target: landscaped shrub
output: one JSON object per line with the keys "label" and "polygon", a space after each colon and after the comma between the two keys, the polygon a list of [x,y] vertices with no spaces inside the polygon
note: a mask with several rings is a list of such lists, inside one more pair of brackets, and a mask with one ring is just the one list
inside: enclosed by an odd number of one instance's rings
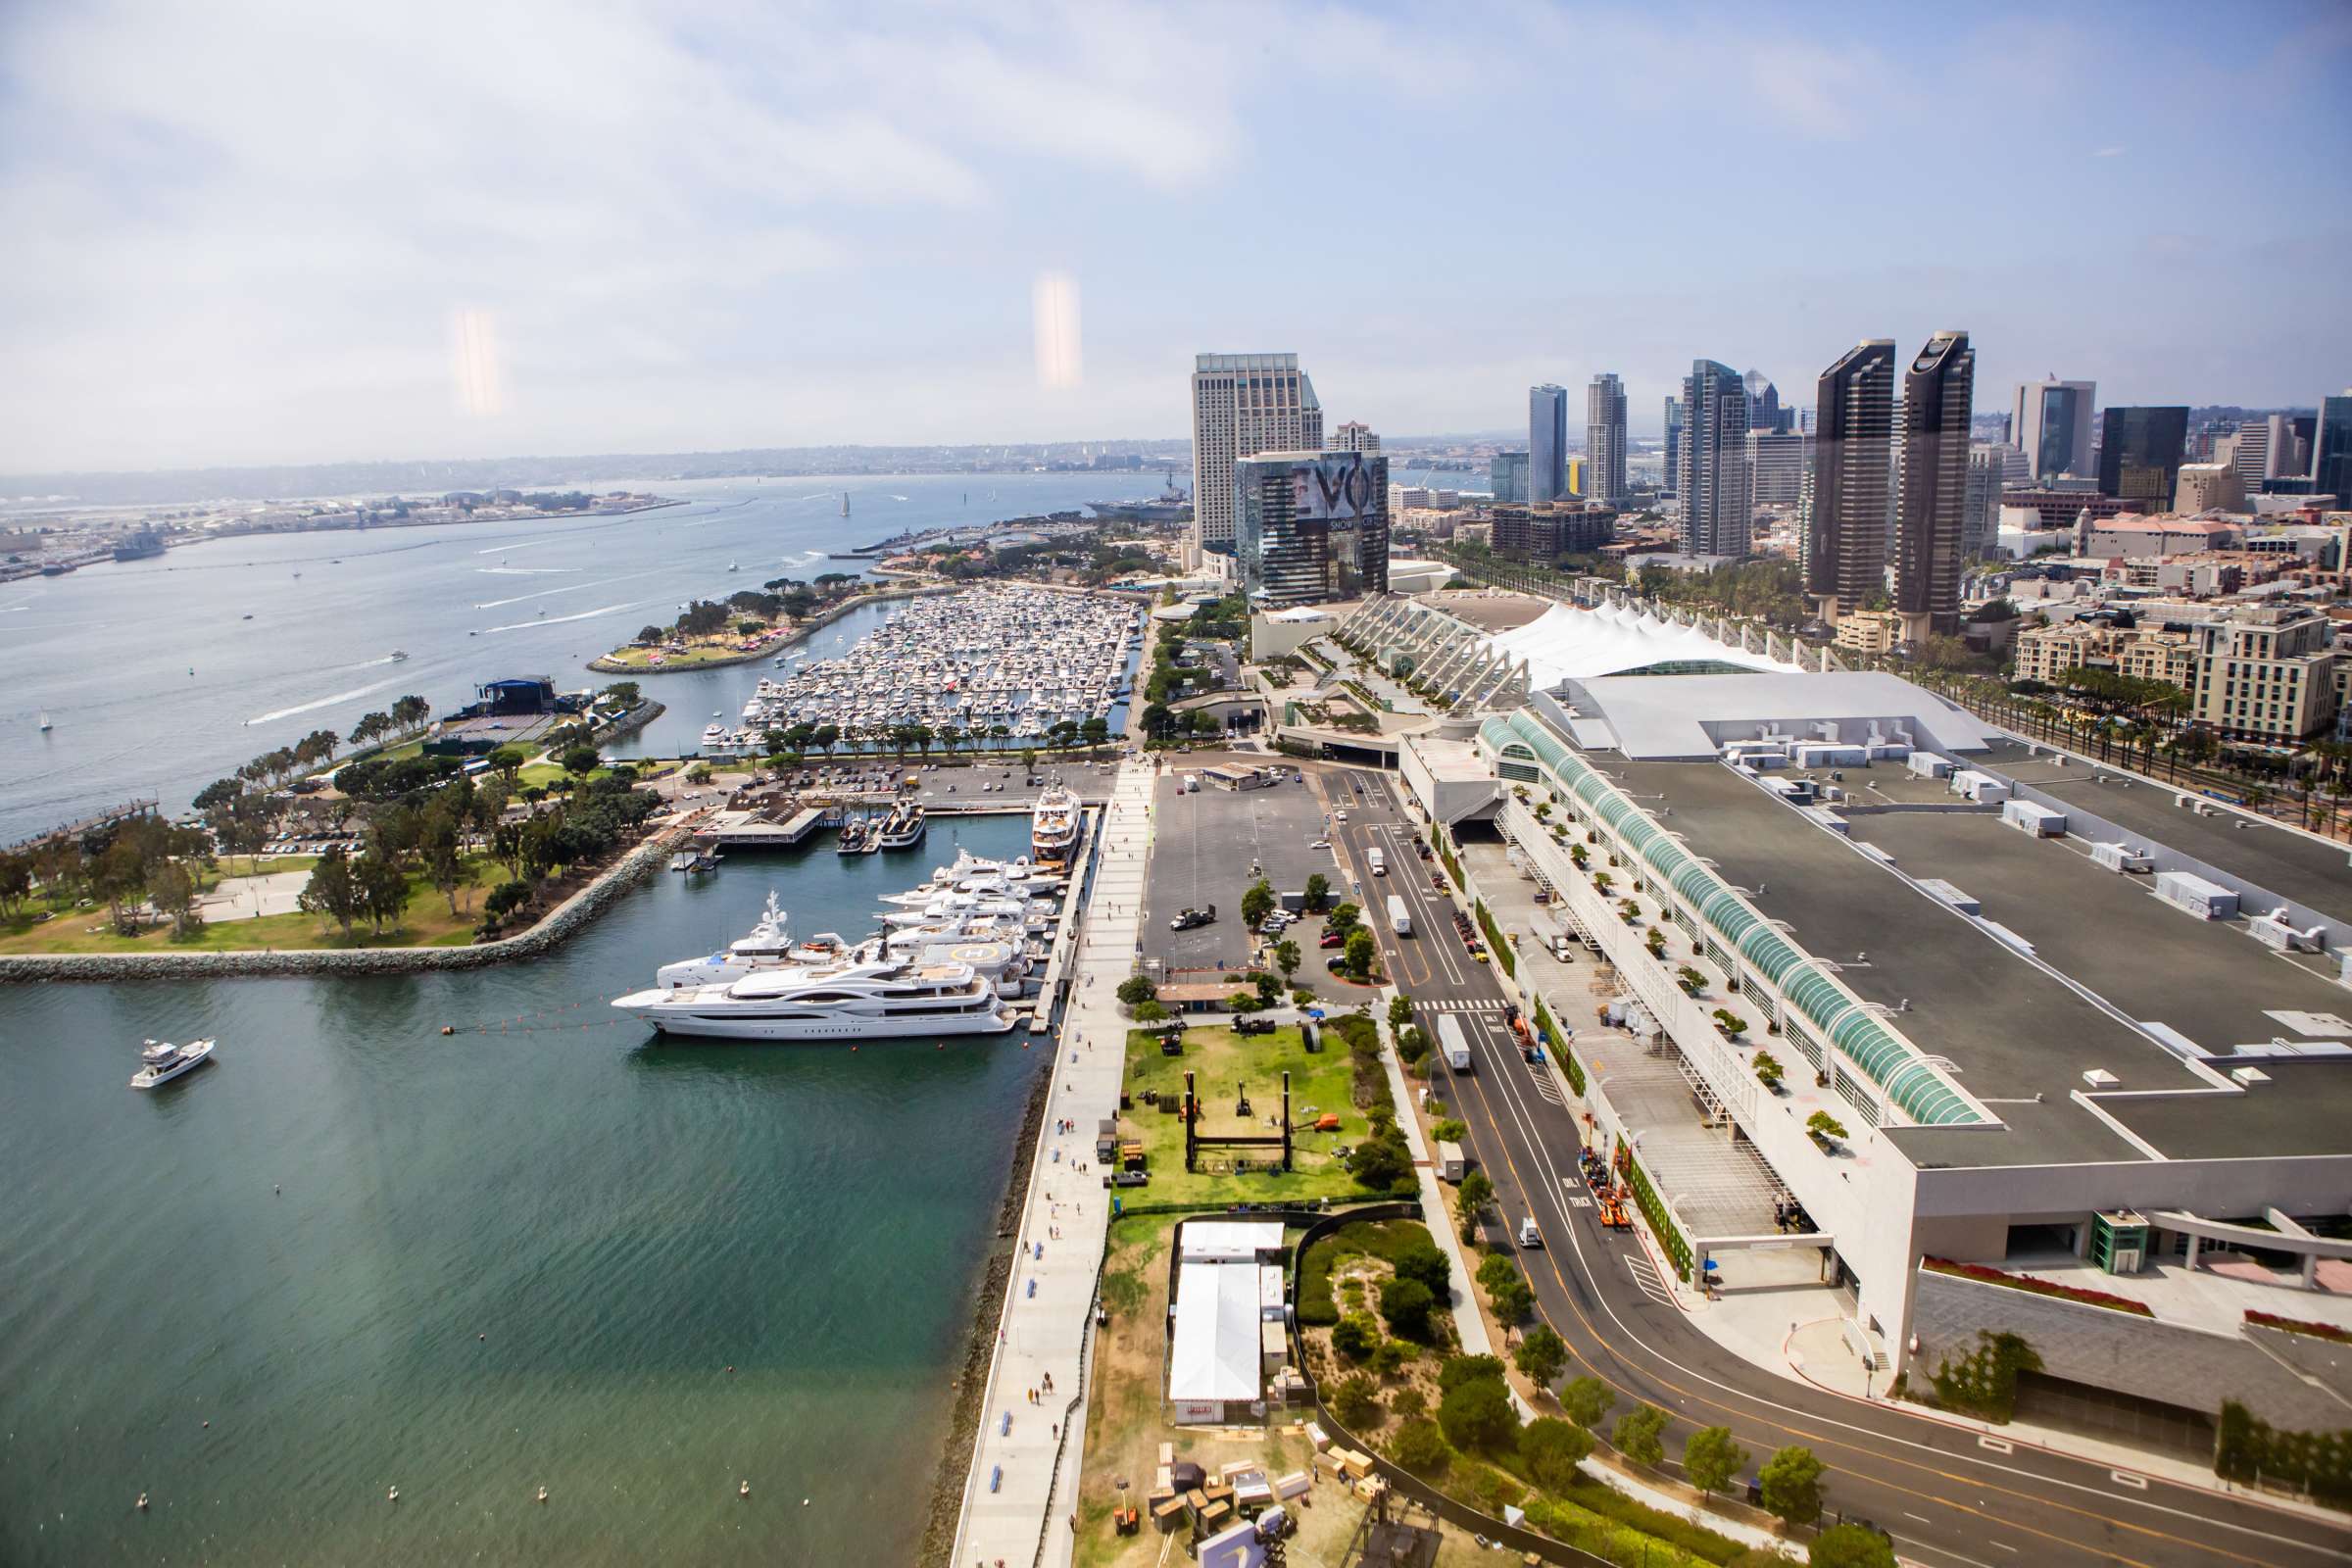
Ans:
{"label": "landscaped shrub", "polygon": [[2039,1295],[2149,1317],[2155,1315],[2145,1303],[2113,1294],[2013,1274],[1984,1265],[1963,1263],[1936,1257],[1925,1257],[1921,1266],[1933,1271]]}
{"label": "landscaped shrub", "polygon": [[1506,1383],[1499,1375],[1492,1378],[1478,1378],[1456,1384],[1442,1395],[1437,1420],[1446,1438],[1456,1449],[1508,1450],[1519,1429],[1519,1419],[1511,1403]]}
{"label": "landscaped shrub", "polygon": [[1626,1161],[1626,1174],[1637,1202],[1674,1264],[1678,1277],[1687,1282],[1690,1278],[1692,1258],[1690,1249],[1637,1159],[1629,1154]]}
{"label": "landscaped shrub", "polygon": [[1427,1418],[1404,1421],[1391,1446],[1391,1455],[1396,1464],[1418,1475],[1432,1476],[1443,1474],[1453,1454],[1437,1423]]}
{"label": "landscaped shrub", "polygon": [[2320,1338],[2340,1344],[2352,1344],[2352,1334],[2341,1328],[2328,1324],[2288,1318],[2249,1308],[2243,1315],[2247,1323],[2292,1333]]}
{"label": "landscaped shrub", "polygon": [[2015,1334],[1979,1330],[1980,1348],[1965,1356],[1943,1358],[1931,1377],[1936,1404],[2000,1424],[2008,1423],[2014,1412],[2017,1380],[2020,1372],[2039,1370],[2041,1359],[2027,1341]]}
{"label": "landscaped shrub", "polygon": [[1482,901],[1474,901],[1474,913],[1495,962],[1506,976],[1515,975],[1515,957]]}
{"label": "landscaped shrub", "polygon": [[2278,1431],[2233,1400],[2224,1400],[2215,1459],[2216,1473],[2228,1480],[2280,1482],[2307,1491],[2314,1499],[2338,1507],[2352,1505],[2352,1428],[2328,1432]]}

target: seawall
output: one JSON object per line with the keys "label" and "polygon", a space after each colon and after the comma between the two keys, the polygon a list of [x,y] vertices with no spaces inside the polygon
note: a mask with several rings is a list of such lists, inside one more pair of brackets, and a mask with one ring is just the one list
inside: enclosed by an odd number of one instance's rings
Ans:
{"label": "seawall", "polygon": [[163,952],[121,954],[31,955],[0,956],[0,984],[284,975],[379,975],[474,968],[538,956],[561,944],[662,866],[683,833],[675,827],[650,837],[526,931],[493,942],[454,948],[374,948],[240,952]]}

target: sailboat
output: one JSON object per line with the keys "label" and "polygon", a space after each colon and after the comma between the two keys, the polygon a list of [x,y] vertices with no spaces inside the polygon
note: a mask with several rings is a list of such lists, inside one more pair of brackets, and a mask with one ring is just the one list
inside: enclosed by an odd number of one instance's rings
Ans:
{"label": "sailboat", "polygon": [[53,722],[45,710],[40,713],[38,727],[40,731],[47,732],[53,730]]}
{"label": "sailboat", "polygon": [[846,490],[842,497],[841,514],[844,518],[851,516],[850,497]]}

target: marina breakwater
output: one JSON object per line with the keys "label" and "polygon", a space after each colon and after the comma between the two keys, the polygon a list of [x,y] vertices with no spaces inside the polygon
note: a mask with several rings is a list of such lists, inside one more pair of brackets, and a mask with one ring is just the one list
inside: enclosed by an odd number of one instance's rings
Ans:
{"label": "marina breakwater", "polygon": [[587,662],[587,668],[598,672],[638,676],[690,673],[757,662],[798,643],[846,614],[876,603],[953,591],[958,585],[942,583],[907,586],[858,595],[827,608],[792,628],[787,634],[757,649],[718,658],[698,660],[690,663],[644,665],[621,662],[609,653]]}
{"label": "marina breakwater", "polygon": [[512,937],[460,948],[368,948],[233,952],[32,955],[0,956],[0,985],[246,976],[383,975],[476,968],[539,956],[564,942],[647,877],[656,874],[690,831],[683,823],[655,833],[565,900],[532,927]]}

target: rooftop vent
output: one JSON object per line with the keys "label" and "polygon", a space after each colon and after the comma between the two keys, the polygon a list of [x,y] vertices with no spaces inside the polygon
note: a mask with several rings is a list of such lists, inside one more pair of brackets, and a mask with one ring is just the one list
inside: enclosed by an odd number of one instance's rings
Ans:
{"label": "rooftop vent", "polygon": [[2247,1087],[2271,1081],[2269,1075],[2258,1068],[2250,1066],[2231,1069],[2229,1076],[2241,1086]]}
{"label": "rooftop vent", "polygon": [[2115,1074],[2104,1069],[2094,1068],[2083,1072],[2082,1077],[2085,1083],[2093,1089],[2106,1089],[2116,1087],[2121,1081]]}

